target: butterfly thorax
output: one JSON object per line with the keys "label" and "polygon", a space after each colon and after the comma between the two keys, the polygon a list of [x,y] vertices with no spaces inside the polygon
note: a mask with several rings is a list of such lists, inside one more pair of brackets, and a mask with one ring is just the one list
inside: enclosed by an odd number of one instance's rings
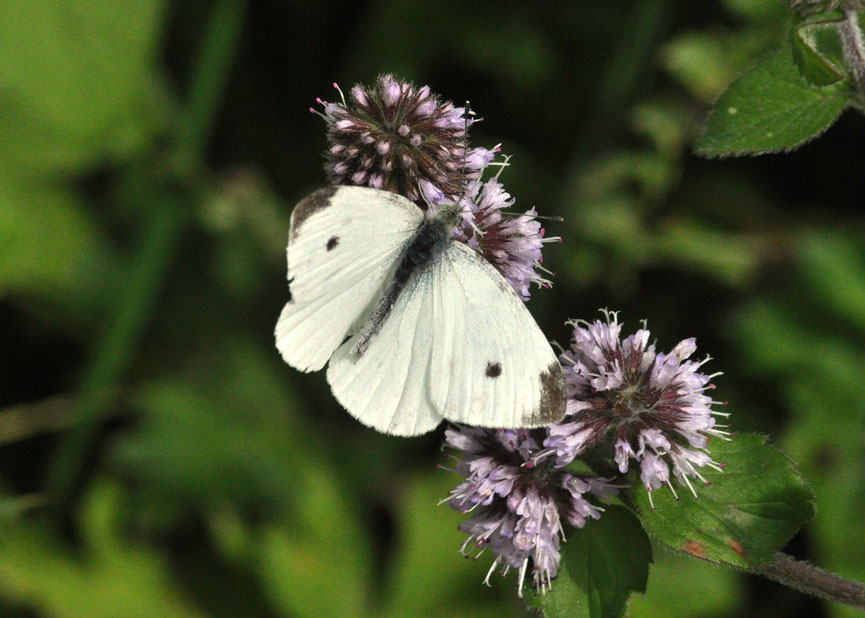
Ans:
{"label": "butterfly thorax", "polygon": [[388,287],[378,304],[373,310],[367,323],[354,348],[356,354],[363,354],[371,338],[378,333],[391,311],[394,304],[408,282],[412,274],[427,263],[453,239],[453,230],[459,219],[458,210],[446,205],[433,215],[425,217],[405,249]]}
{"label": "butterfly thorax", "polygon": [[449,231],[453,229],[453,225],[449,227],[449,222],[445,219],[433,216],[425,218],[404,252],[402,261],[395,275],[395,279],[401,275],[400,271],[408,269],[407,275],[418,266],[428,261],[436,251],[442,247],[449,237]]}

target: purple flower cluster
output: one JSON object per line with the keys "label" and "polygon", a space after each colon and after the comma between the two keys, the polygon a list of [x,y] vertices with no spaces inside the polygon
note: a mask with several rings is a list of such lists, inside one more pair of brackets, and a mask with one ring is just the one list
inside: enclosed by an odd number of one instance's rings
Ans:
{"label": "purple flower cluster", "polygon": [[462,203],[467,207],[461,226],[457,229],[457,238],[479,251],[485,258],[499,270],[521,297],[526,301],[529,297],[529,285],[533,282],[543,287],[550,287],[551,282],[536,271],[542,270],[542,247],[545,242],[561,242],[559,237],[544,238],[545,232],[537,219],[537,214],[534,208],[520,215],[514,216],[501,212],[512,207],[515,201],[499,181],[499,173],[485,182],[471,181],[467,187],[466,196]]}
{"label": "purple flower cluster", "polygon": [[520,592],[531,563],[533,584],[540,594],[548,589],[560,566],[560,541],[564,538],[563,521],[574,527],[583,527],[588,518],[599,519],[602,509],[587,501],[587,495],[606,498],[618,491],[604,479],[578,476],[547,461],[536,464],[534,454],[540,450],[540,446],[529,430],[492,430],[479,428],[461,427],[446,430],[446,444],[460,452],[454,471],[467,479],[453,490],[447,500],[452,508],[473,515],[458,527],[469,536],[460,550],[465,555],[477,548],[476,558],[489,547],[495,557],[484,583],[498,567],[503,575],[513,568],[519,572],[518,585]]}
{"label": "purple flower cluster", "polygon": [[616,313],[604,311],[606,321],[570,322],[574,329],[570,349],[559,355],[568,389],[568,413],[561,422],[541,430],[499,430],[462,427],[446,431],[446,444],[460,453],[454,471],[466,478],[448,497],[450,507],[473,515],[459,527],[468,537],[461,551],[472,546],[491,550],[495,558],[486,580],[499,566],[502,574],[517,568],[521,587],[531,563],[533,584],[540,593],[548,589],[560,565],[560,543],[564,538],[563,523],[582,528],[588,519],[599,519],[602,510],[587,500],[590,496],[607,497],[617,494],[611,478],[583,477],[572,472],[574,461],[592,447],[594,456],[608,459],[610,469],[626,474],[632,461],[640,465],[640,478],[649,493],[665,485],[676,494],[670,479],[671,475],[697,495],[689,479],[695,477],[706,482],[698,469],[706,465],[720,471],[722,467],[706,453],[710,438],[728,439],[728,434],[713,418],[723,414],[712,409],[716,403],[707,394],[712,376],[698,371],[706,361],[689,360],[697,348],[693,339],[683,340],[667,354],[657,352],[645,327],[622,340]]}
{"label": "purple flower cluster", "polygon": [[419,88],[386,74],[379,76],[372,88],[357,84],[350,90],[350,99],[335,103],[318,100],[324,107],[323,118],[327,121],[329,147],[326,168],[333,184],[361,185],[392,191],[419,203],[461,199],[466,181],[477,179],[493,157],[493,153],[483,148],[468,149],[467,130],[474,120],[464,107],[457,107],[433,94],[427,85]]}
{"label": "purple flower cluster", "polygon": [[678,344],[667,354],[656,352],[655,345],[649,343],[650,332],[644,328],[620,341],[621,324],[617,322],[617,313],[605,312],[606,321],[569,322],[574,327],[571,348],[560,355],[568,391],[568,411],[562,423],[549,427],[549,435],[538,457],[555,456],[556,466],[566,466],[588,448],[600,444],[612,444],[615,462],[621,474],[627,472],[632,460],[640,465],[641,480],[649,492],[666,485],[676,494],[670,480],[670,472],[697,497],[689,477],[695,477],[708,484],[697,469],[706,466],[719,470],[723,467],[706,453],[709,437],[727,439],[729,434],[716,421],[715,416],[728,416],[711,408],[718,403],[705,393],[715,387],[710,384],[711,377],[698,371],[708,358],[702,361],[688,360],[696,350],[695,339],[686,339]]}
{"label": "purple flower cluster", "polygon": [[456,237],[478,251],[495,266],[523,299],[528,299],[530,282],[549,288],[550,281],[540,275],[542,243],[560,241],[557,237],[545,238],[534,208],[517,216],[502,210],[514,206],[514,199],[504,189],[497,175],[482,183],[481,176],[490,165],[506,166],[508,161],[493,163],[499,148],[469,148],[467,130],[477,120],[469,110],[440,99],[426,85],[420,88],[389,75],[381,75],[372,87],[357,85],[350,90],[350,99],[335,103],[318,100],[325,112],[316,111],[327,123],[329,145],[326,167],[332,183],[360,185],[393,191],[415,202],[422,208],[458,207],[462,212],[462,222],[454,232]]}

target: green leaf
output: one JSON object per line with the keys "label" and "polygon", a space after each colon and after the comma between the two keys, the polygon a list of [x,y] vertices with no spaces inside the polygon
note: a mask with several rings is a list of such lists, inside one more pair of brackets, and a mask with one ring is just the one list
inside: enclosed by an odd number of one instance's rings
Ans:
{"label": "green leaf", "polygon": [[835,24],[837,20],[830,21],[824,20],[818,21],[809,20],[795,25],[790,32],[791,47],[793,58],[802,77],[811,85],[820,87],[827,86],[837,83],[846,77],[843,68],[843,63],[836,64],[825,54],[820,49],[818,35],[827,29],[836,35]]}
{"label": "green leaf", "polygon": [[540,597],[530,592],[532,604],[542,607],[547,618],[572,618],[576,616],[596,618],[622,616],[632,592],[645,592],[652,555],[650,543],[636,518],[623,507],[609,506],[598,521],[590,521],[586,527],[569,533],[568,542],[562,547],[562,564],[550,592]]}
{"label": "green leaf", "polygon": [[813,485],[819,514],[806,528],[809,540],[820,549],[821,567],[860,581],[865,580],[865,545],[861,544],[862,526],[850,523],[860,521],[865,508],[865,493],[861,490],[865,477],[865,460],[862,456],[862,438],[865,425],[865,391],[861,388],[865,365],[860,335],[849,326],[863,323],[861,312],[856,314],[863,278],[861,247],[854,229],[845,234],[825,230],[816,230],[805,237],[798,252],[803,281],[788,290],[789,298],[784,304],[778,299],[756,301],[741,310],[734,323],[740,356],[748,361],[745,369],[756,379],[776,383],[788,420],[783,447],[797,460],[797,465]]}
{"label": "green leaf", "polygon": [[665,551],[656,552],[646,593],[634,596],[628,606],[629,616],[644,618],[698,618],[732,616],[737,615],[737,608],[741,607],[747,591],[745,578],[738,572],[731,569],[709,568],[703,562]]}
{"label": "green leaf", "polygon": [[0,298],[13,294],[35,295],[54,299],[60,304],[68,304],[70,297],[89,299],[100,283],[97,274],[106,275],[108,250],[89,212],[70,192],[50,187],[34,187],[13,186],[12,182],[0,177],[0,279]]}
{"label": "green leaf", "polygon": [[54,0],[29,0],[25,2],[4,3],[3,18],[0,22],[0,166],[22,175],[38,177],[57,171],[78,171],[97,162],[132,154],[154,135],[166,118],[159,96],[164,92],[157,73],[158,45],[165,5],[164,0],[75,0],[59,3]]}
{"label": "green leaf", "polygon": [[678,502],[667,488],[653,492],[654,510],[644,487],[632,489],[632,500],[639,507],[645,528],[663,543],[673,549],[711,562],[745,568],[751,568],[769,563],[773,556],[814,514],[813,495],[806,482],[785,455],[765,442],[762,436],[741,433],[729,441],[711,440],[711,453],[715,460],[727,464],[721,473],[705,467],[701,472],[712,485],[697,488],[698,500],[687,493]]}
{"label": "green leaf", "polygon": [[803,80],[789,50],[782,50],[765,57],[752,69],[733,83],[718,101],[707,122],[705,132],[696,144],[696,152],[708,157],[789,151],[818,136],[832,125],[848,102],[849,93],[844,84],[812,88]]}

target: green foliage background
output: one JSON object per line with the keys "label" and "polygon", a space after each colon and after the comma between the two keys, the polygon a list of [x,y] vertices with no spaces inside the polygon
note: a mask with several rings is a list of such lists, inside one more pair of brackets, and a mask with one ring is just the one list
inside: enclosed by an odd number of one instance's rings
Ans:
{"label": "green foliage background", "polygon": [[[0,20],[0,323],[4,366],[0,376],[0,615],[9,617],[226,616],[522,616],[512,576],[481,586],[490,558],[460,559],[459,514],[436,504],[458,480],[434,465],[448,462],[439,449],[441,433],[410,440],[381,436],[351,420],[332,399],[322,375],[301,375],[284,365],[272,345],[272,328],[286,296],[284,253],[291,205],[326,181],[321,168],[324,123],[306,111],[316,98],[335,99],[330,83],[370,82],[379,72],[393,72],[460,102],[467,98],[485,120],[473,130],[474,144],[502,147],[515,158],[501,177],[519,206],[565,217],[547,227],[565,243],[547,248],[544,263],[558,273],[553,291],[537,291],[529,306],[551,338],[567,342],[566,318],[594,318],[599,307],[618,309],[630,329],[645,317],[663,349],[694,335],[710,366],[736,429],[768,433],[812,481],[819,513],[790,544],[788,552],[849,577],[865,580],[865,387],[865,219],[862,212],[863,118],[850,110],[824,136],[791,154],[732,160],[700,160],[690,152],[712,103],[735,77],[785,39],[788,15],[776,0],[502,3],[388,0],[360,3],[127,0],[10,0]],[[630,604],[630,616],[853,616],[769,583],[656,550],[647,594]]]}

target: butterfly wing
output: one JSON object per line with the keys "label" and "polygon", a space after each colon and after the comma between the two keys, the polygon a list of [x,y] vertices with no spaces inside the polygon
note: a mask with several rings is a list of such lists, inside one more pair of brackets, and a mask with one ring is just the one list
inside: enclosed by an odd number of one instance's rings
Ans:
{"label": "butterfly wing", "polygon": [[452,240],[441,253],[413,273],[382,326],[362,355],[353,351],[357,336],[344,343],[333,355],[326,376],[336,399],[357,419],[381,432],[404,436],[420,435],[434,429],[443,418],[465,424],[489,427],[537,427],[560,420],[565,411],[565,385],[556,355],[528,310],[501,274],[482,257],[461,243]]}
{"label": "butterfly wing", "polygon": [[409,279],[380,329],[369,341],[368,348],[360,355],[353,348],[360,335],[351,338],[334,353],[327,370],[327,379],[336,398],[355,418],[381,432],[401,436],[419,435],[432,430],[443,420],[429,399],[430,366],[434,316],[430,310],[433,302],[433,264],[429,263],[418,268]]}
{"label": "butterfly wing", "polygon": [[436,262],[433,283],[433,340],[429,382],[432,405],[447,420],[477,426],[511,428],[544,426],[560,420],[565,412],[565,386],[562,372],[555,353],[523,302],[504,278],[488,261],[463,243],[451,242]]}
{"label": "butterfly wing", "polygon": [[340,186],[321,189],[299,202],[292,213],[287,254],[290,299],[282,311],[275,330],[276,345],[286,362],[301,371],[320,370],[343,340],[363,322],[390,279],[400,256],[423,220],[423,212],[407,199],[390,192],[363,187]]}

